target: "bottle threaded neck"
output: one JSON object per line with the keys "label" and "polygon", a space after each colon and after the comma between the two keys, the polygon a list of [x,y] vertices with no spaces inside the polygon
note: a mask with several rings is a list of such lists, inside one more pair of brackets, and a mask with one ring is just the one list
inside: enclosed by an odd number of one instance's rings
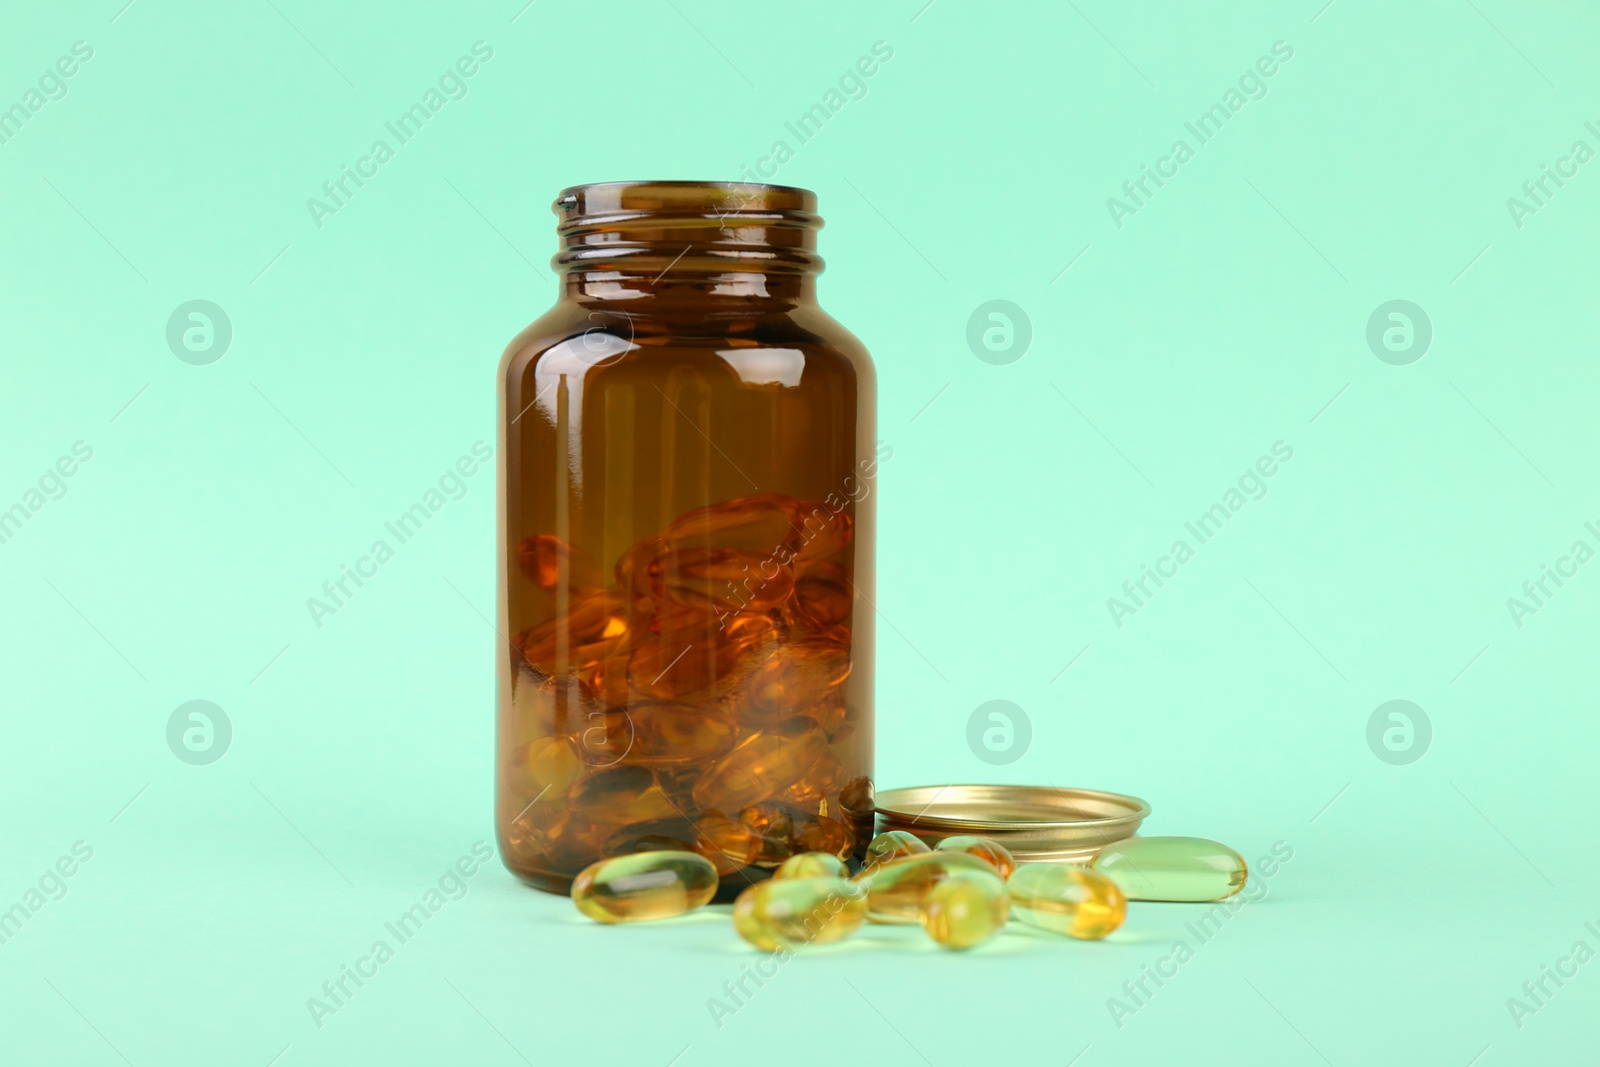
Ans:
{"label": "bottle threaded neck", "polygon": [[816,250],[816,232],[822,225],[813,191],[793,187],[729,182],[662,181],[658,182],[613,182],[576,186],[563,190],[553,205],[561,247],[551,263],[560,274],[621,277],[686,277],[729,274],[816,275],[824,265]]}

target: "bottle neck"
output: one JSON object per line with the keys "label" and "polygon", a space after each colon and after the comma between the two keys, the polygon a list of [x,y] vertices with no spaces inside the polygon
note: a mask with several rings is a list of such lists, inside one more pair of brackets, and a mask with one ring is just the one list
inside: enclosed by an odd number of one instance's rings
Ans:
{"label": "bottle neck", "polygon": [[824,264],[816,252],[816,234],[821,225],[812,192],[786,187],[730,183],[656,182],[589,185],[565,190],[554,205],[562,248],[552,263],[561,274],[564,299],[588,304],[605,303],[642,310],[668,307],[771,308],[815,303],[815,279]]}
{"label": "bottle neck", "polygon": [[641,309],[705,302],[728,307],[759,305],[776,308],[816,304],[815,276],[771,274],[749,271],[692,274],[687,271],[679,274],[671,270],[653,275],[619,270],[615,271],[567,271],[561,278],[563,300],[585,304],[605,303]]}

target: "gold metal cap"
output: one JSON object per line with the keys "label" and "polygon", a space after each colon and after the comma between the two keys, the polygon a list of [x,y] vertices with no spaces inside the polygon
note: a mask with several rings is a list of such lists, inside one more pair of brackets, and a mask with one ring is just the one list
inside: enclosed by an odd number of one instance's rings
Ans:
{"label": "gold metal cap", "polygon": [[1141,798],[1096,790],[1041,786],[951,784],[888,790],[877,793],[876,808],[880,831],[905,830],[934,845],[947,836],[974,835],[989,837],[1004,845],[1019,862],[1086,862],[1103,846],[1133,836],[1152,808]]}

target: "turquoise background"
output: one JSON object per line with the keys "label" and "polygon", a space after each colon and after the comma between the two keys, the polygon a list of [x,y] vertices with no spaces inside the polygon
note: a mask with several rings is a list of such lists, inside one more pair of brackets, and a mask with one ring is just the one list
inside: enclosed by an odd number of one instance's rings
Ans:
{"label": "turquoise background", "polygon": [[[1579,940],[1599,951],[1594,636],[1600,565],[1587,565],[1520,621],[1506,603],[1600,524],[1593,446],[1599,162],[1588,162],[1519,224],[1506,202],[1600,125],[1595,9],[1572,2],[1121,4],[935,0],[766,6],[697,0],[423,4],[75,0],[0,11],[0,109],[18,102],[80,40],[94,55],[0,147],[0,510],[20,502],[79,440],[94,453],[0,548],[0,643],[6,729],[0,753],[0,910],[49,893],[0,949],[0,1062],[23,1064],[490,1064],[973,1063],[1568,1063],[1591,1062],[1600,962],[1561,964]],[[735,938],[722,908],[647,928],[598,928],[489,863],[319,1029],[306,1004],[491,832],[494,484],[482,471],[320,629],[305,604],[494,428],[494,368],[505,342],[552,303],[553,195],[566,184],[621,178],[737,178],[785,139],[793,153],[773,179],[817,189],[824,215],[822,303],[869,345],[881,373],[880,435],[895,451],[880,473],[879,786],[985,780],[1098,786],[1150,799],[1149,831],[1217,837],[1256,861],[1280,842],[1294,853],[1204,945],[1187,930],[1200,908],[1145,905],[1105,944],[1012,934],[979,952],[947,956],[912,929],[881,929],[788,964],[719,1028],[707,1004],[759,957]],[[319,229],[305,203],[480,40],[493,59]],[[1106,604],[1281,440],[1294,457],[1120,627]],[[196,698],[224,708],[234,733],[221,761],[192,767],[168,750],[168,717]],[[199,298],[224,308],[234,336],[221,361],[191,366],[165,340],[173,309]],[[995,366],[967,347],[968,316],[994,298],[1022,307],[1033,335],[1023,358]],[[1391,365],[1367,345],[1368,317],[1397,298],[1424,309],[1433,339],[1420,361]],[[1421,759],[1395,766],[1367,743],[1373,710],[1397,698],[1423,708],[1433,736]],[[972,710],[1000,698],[1025,710],[1032,745],[993,767],[966,743]],[[894,55],[808,144],[785,130],[880,40]],[[1281,40],[1293,54],[1205,145],[1185,130]],[[1106,201],[1184,138],[1195,153],[1119,227]],[[1181,941],[1194,956],[1120,1020],[1108,1003]],[[1574,975],[1516,1019],[1507,1001],[1558,964]]]}

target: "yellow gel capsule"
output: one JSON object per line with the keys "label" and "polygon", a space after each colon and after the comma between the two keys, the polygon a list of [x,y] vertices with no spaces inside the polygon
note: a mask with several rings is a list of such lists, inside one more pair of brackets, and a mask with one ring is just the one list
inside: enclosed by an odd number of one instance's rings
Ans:
{"label": "yellow gel capsule", "polygon": [[1104,875],[1085,867],[1053,863],[1028,863],[1018,867],[1008,881],[1012,914],[1021,921],[1033,926],[1081,939],[1092,940],[1106,937],[1121,925],[1126,915],[1126,898],[1116,884]]}
{"label": "yellow gel capsule", "polygon": [[932,888],[924,901],[921,913],[922,925],[929,935],[944,948],[963,951],[994,938],[1005,927],[1010,907],[1009,894],[1004,880],[994,872],[969,871],[952,874]]}
{"label": "yellow gel capsule", "polygon": [[693,797],[702,811],[720,810],[730,812],[762,802],[802,778],[827,753],[828,739],[815,719],[800,715],[780,722],[748,736],[729,752],[708,766],[694,786]]}
{"label": "yellow gel capsule", "polygon": [[840,858],[833,854],[821,852],[804,852],[792,856],[783,862],[772,876],[776,880],[820,877],[849,878],[848,867]]}
{"label": "yellow gel capsule", "polygon": [[548,792],[557,797],[564,795],[570,786],[580,777],[584,767],[577,749],[568,738],[560,736],[536,738],[518,749],[508,775],[515,788],[530,799]]}
{"label": "yellow gel capsule", "polygon": [[932,850],[919,838],[905,831],[896,830],[882,833],[873,838],[866,848],[865,865],[869,868],[904,857],[928,853]]}
{"label": "yellow gel capsule", "polygon": [[913,923],[919,921],[923,903],[932,888],[957,872],[975,871],[996,874],[994,868],[984,860],[966,852],[931,852],[907,856],[865,869],[856,879],[868,888],[868,916],[872,921],[886,923]]}
{"label": "yellow gel capsule", "polygon": [[1002,879],[1010,877],[1016,866],[1013,856],[1003,845],[989,838],[966,835],[958,835],[945,838],[938,842],[935,851],[952,851],[969,853],[987,861],[996,869]]}
{"label": "yellow gel capsule", "polygon": [[748,942],[766,951],[777,951],[841,940],[859,929],[867,913],[867,894],[863,887],[847,879],[832,877],[770,879],[749,887],[735,901],[733,921],[736,932]]}
{"label": "yellow gel capsule", "polygon": [[602,860],[583,869],[572,883],[571,896],[578,909],[590,918],[603,923],[629,922],[673,917],[697,909],[710,901],[718,886],[718,874],[711,861],[696,853],[664,850],[638,853]]}
{"label": "yellow gel capsule", "polygon": [[1247,863],[1237,852],[1217,842],[1191,837],[1133,837],[1104,847],[1096,854],[1091,866],[1115,882],[1129,899],[1150,901],[1203,902],[1225,899],[1241,891],[1247,879]]}
{"label": "yellow gel capsule", "polygon": [[594,824],[620,827],[629,823],[668,818],[681,813],[661,791],[647,768],[631,765],[618,765],[601,769],[578,781],[570,788],[568,810],[581,813]]}

